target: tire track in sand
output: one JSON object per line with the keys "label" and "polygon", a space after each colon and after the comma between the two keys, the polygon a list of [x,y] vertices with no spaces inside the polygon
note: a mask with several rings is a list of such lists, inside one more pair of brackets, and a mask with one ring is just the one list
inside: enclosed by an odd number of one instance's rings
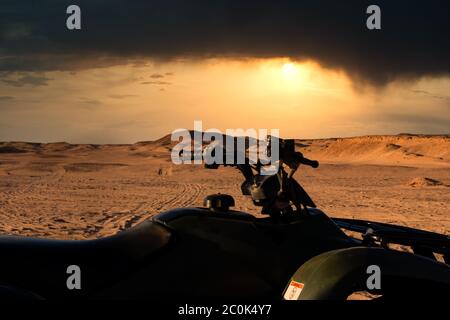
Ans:
{"label": "tire track in sand", "polygon": [[[195,183],[175,183],[170,187],[177,190],[174,196],[167,199],[162,199],[157,197],[148,202],[141,202],[134,208],[130,210],[119,212],[112,212],[108,213],[102,218],[97,221],[97,223],[102,225],[101,229],[96,229],[91,232],[90,236],[107,232],[111,235],[111,231],[121,231],[141,222],[153,215],[171,209],[193,205],[201,193],[202,189],[201,184]],[[150,210],[143,210],[144,207]]]}

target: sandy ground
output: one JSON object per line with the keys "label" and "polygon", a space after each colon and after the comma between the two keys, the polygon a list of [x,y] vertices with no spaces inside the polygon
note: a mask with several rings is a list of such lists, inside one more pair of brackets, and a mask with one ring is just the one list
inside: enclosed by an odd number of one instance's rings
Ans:
{"label": "sandy ground", "polygon": [[[0,233],[7,234],[67,239],[90,239],[110,235],[136,224],[152,215],[171,208],[202,205],[203,196],[218,192],[230,194],[235,197],[237,209],[257,214],[259,209],[254,207],[249,199],[241,195],[239,187],[242,180],[237,170],[230,168],[207,170],[197,165],[173,165],[170,160],[170,139],[166,137],[154,142],[144,142],[131,145],[72,145],[65,143],[37,144],[18,142],[0,143]],[[317,205],[331,216],[374,220],[410,226],[443,233],[450,234],[450,136],[424,136],[403,135],[317,140],[297,140],[297,148],[310,157],[322,161],[319,169],[304,167],[295,175],[315,201]]]}

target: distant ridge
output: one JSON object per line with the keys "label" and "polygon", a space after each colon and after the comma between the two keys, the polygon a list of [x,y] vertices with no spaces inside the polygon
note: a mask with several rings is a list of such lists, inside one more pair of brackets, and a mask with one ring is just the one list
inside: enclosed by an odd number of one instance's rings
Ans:
{"label": "distant ridge", "polygon": [[[397,135],[371,135],[343,138],[307,139],[296,139],[296,148],[307,156],[323,162],[368,163],[388,165],[401,165],[424,166],[431,165],[450,166],[450,134],[437,135],[423,134],[402,133]],[[0,142],[0,154],[5,155],[31,152],[41,154],[57,154],[67,152],[93,152],[97,150],[110,148],[112,152],[123,148],[132,153],[149,156],[153,153],[168,154],[178,142],[171,140],[171,133],[152,141],[142,141],[131,144],[72,144],[65,142],[44,143],[16,142]],[[192,138],[195,131],[190,131]]]}
{"label": "distant ridge", "polygon": [[450,135],[398,134],[400,135],[379,135],[342,138],[318,139],[304,139],[296,140],[299,150],[304,153],[319,160],[330,162],[340,162],[359,163],[419,165],[442,165],[446,166],[450,165]]}

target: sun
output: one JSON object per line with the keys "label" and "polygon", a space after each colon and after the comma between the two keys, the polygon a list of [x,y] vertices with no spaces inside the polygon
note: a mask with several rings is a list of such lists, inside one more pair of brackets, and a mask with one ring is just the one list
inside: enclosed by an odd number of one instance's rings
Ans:
{"label": "sun", "polygon": [[282,64],[282,74],[285,79],[291,80],[295,79],[299,72],[298,67],[294,64],[296,63],[289,62]]}

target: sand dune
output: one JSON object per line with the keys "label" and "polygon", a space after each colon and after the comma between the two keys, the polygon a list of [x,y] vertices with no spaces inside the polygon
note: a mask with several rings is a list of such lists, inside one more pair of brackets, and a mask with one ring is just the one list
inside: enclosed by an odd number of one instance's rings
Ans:
{"label": "sand dune", "polygon": [[425,187],[436,186],[440,186],[444,185],[441,181],[434,179],[426,177],[416,177],[409,182],[408,185],[414,187]]}
{"label": "sand dune", "polygon": [[437,135],[433,136],[419,135],[397,135],[395,136],[369,136],[349,138],[344,138],[313,140],[297,140],[298,149],[305,153],[305,155],[324,161],[333,162],[358,163],[392,165],[438,166],[447,167],[450,163],[450,135]]}
{"label": "sand dune", "polygon": [[[148,141],[127,145],[70,144],[65,142],[50,143],[0,142],[0,233],[54,238],[75,239],[95,238],[113,234],[131,226],[159,212],[177,207],[202,205],[202,200],[207,194],[219,192],[231,194],[236,200],[236,208],[258,215],[259,209],[253,206],[250,199],[241,195],[239,187],[242,179],[237,170],[230,168],[207,170],[198,165],[173,165],[170,158],[170,150],[175,144],[168,135],[154,141]],[[296,175],[320,208],[332,216],[377,220],[384,222],[395,223],[450,234],[450,136],[399,135],[309,140],[296,140],[297,149],[309,157],[321,161],[321,166],[316,170],[304,166]]]}

